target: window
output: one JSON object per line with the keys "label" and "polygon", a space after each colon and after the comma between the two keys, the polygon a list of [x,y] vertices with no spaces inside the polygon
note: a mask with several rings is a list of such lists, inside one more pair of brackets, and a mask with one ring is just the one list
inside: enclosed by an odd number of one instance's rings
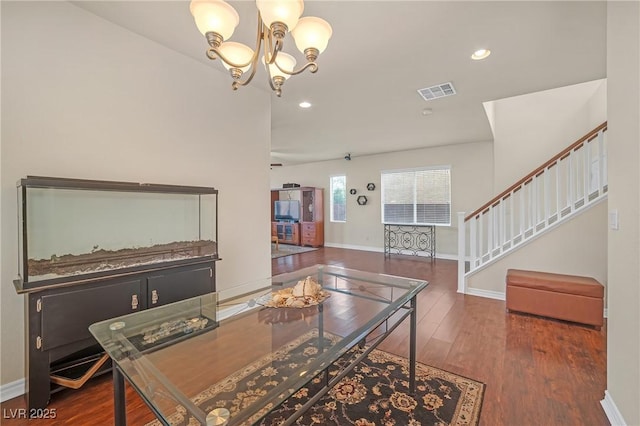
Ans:
{"label": "window", "polygon": [[330,220],[333,222],[346,222],[346,176],[334,176],[330,178],[330,190],[331,194],[330,201]]}
{"label": "window", "polygon": [[381,172],[382,192],[382,223],[429,225],[450,225],[451,218],[450,167],[446,167],[430,168],[407,170],[397,170],[385,171]]}

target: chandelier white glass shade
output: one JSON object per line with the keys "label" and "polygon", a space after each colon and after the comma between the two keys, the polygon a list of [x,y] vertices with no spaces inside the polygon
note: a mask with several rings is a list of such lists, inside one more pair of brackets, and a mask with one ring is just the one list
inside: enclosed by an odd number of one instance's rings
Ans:
{"label": "chandelier white glass shade", "polygon": [[[285,80],[289,78],[294,69],[297,62],[294,57],[284,52],[280,52],[277,57],[274,63],[268,65],[269,72],[272,78],[282,78]],[[265,64],[264,57],[262,61],[264,65]]]}
{"label": "chandelier white glass shade", "polygon": [[269,29],[275,23],[281,23],[287,26],[288,30],[294,29],[304,9],[304,5],[302,0],[256,0],[256,5],[262,17],[264,23]]}
{"label": "chandelier white glass shade", "polygon": [[[190,9],[199,30],[206,38],[210,47],[206,53],[208,58],[212,60],[220,58],[225,68],[229,70],[233,80],[232,87],[235,91],[241,86],[249,84],[255,74],[258,59],[262,56],[262,61],[267,71],[270,85],[277,95],[281,96],[283,83],[291,76],[299,74],[308,69],[314,74],[318,68],[316,62],[317,58],[326,48],[332,33],[332,27],[321,18],[313,17],[300,18],[304,8],[303,0],[256,0],[258,11],[258,23],[255,50],[241,43],[228,41],[239,23],[239,15],[231,5],[222,0],[191,0]],[[307,62],[301,67],[295,70],[296,60],[292,56],[282,51],[285,36],[290,30],[297,47],[305,56]]]}

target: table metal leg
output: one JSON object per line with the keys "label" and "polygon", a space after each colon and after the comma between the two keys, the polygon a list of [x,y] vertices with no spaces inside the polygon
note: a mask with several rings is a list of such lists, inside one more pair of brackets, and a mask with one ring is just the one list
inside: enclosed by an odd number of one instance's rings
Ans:
{"label": "table metal leg", "polygon": [[319,303],[318,308],[318,324],[319,344],[319,348],[318,346],[319,353],[323,353],[325,348],[324,347],[325,342],[324,341],[324,322],[323,305]]}
{"label": "table metal leg", "polygon": [[125,390],[124,377],[114,362],[114,365],[112,370],[113,374],[114,400],[114,418],[115,426],[126,426],[126,407]]}
{"label": "table metal leg", "polygon": [[409,390],[411,394],[415,393],[416,383],[415,373],[416,367],[416,338],[417,316],[417,296],[411,297],[410,305],[411,309],[410,320],[410,337],[409,360]]}

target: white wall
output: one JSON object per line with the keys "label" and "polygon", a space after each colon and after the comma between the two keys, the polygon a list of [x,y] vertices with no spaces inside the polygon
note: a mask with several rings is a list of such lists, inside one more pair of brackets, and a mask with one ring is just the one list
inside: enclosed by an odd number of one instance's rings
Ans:
{"label": "white wall", "polygon": [[607,56],[608,100],[609,194],[608,199],[609,209],[619,213],[619,229],[608,231],[608,284],[607,367],[607,390],[627,425],[640,425],[640,173],[640,64],[640,4],[636,2],[609,1],[607,9]]}
{"label": "white wall", "polygon": [[66,2],[10,2],[2,1],[2,54],[1,237],[1,384],[12,382],[24,377],[23,297],[16,295],[12,282],[17,272],[16,180],[27,175],[35,175],[207,186],[219,188],[219,248],[222,261],[218,263],[218,288],[229,294],[239,291],[235,284],[270,276],[269,219],[264,213],[269,205],[270,94],[248,87],[233,93],[225,74],[114,25]]}
{"label": "white wall", "polygon": [[492,119],[494,136],[494,158],[495,168],[494,193],[498,194],[575,141],[606,120],[606,80],[597,80],[589,82],[503,99],[485,103],[485,109]]}
{"label": "white wall", "polygon": [[[455,211],[471,211],[487,201],[491,195],[493,172],[493,155],[491,142],[482,142],[422,149],[360,157],[353,157],[351,161],[338,160],[272,168],[271,177],[271,188],[278,188],[287,182],[294,182],[306,186],[317,186],[325,189],[325,244],[350,248],[382,251],[384,246],[380,199],[380,174],[382,170],[451,165],[452,209],[452,226],[439,226],[436,231],[437,243],[437,253],[441,256],[455,256],[457,252],[457,227]],[[355,195],[347,195],[347,223],[333,223],[329,221],[329,177],[335,175],[346,175],[348,189],[355,188],[359,192]],[[366,195],[368,199],[367,205],[359,206],[356,201],[358,195]],[[368,191],[365,186],[370,182],[376,183],[376,191]]]}
{"label": "white wall", "polygon": [[467,284],[470,294],[482,294],[487,291],[504,296],[506,287],[505,282],[507,269],[522,269],[593,277],[607,287],[607,202],[603,201],[569,220],[559,224],[552,230],[543,234],[516,250],[468,277]]}

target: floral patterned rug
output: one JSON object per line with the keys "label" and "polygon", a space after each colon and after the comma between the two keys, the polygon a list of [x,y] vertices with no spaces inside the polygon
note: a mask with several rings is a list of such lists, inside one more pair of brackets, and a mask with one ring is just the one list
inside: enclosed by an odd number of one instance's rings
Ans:
{"label": "floral patterned rug", "polygon": [[[412,395],[408,389],[408,359],[374,349],[350,374],[343,379],[297,421],[295,425],[352,425],[363,426],[474,425],[478,425],[485,384],[445,371],[419,363],[416,366],[416,393]],[[321,379],[317,378],[307,387],[302,389],[265,418],[260,424],[267,426],[279,425],[305,401],[308,395],[314,395],[314,386],[320,387]]]}
{"label": "floral patterned rug", "polygon": [[[416,394],[408,392],[408,359],[374,349],[360,364],[294,423],[298,425],[352,425],[363,426],[478,425],[485,387],[483,383],[419,363],[416,366]],[[260,360],[193,398],[194,403],[206,412],[218,407],[227,407],[232,413],[257,400],[279,383],[277,378],[288,375],[287,369],[298,368],[301,359],[312,358],[317,351],[317,332],[315,337],[308,335],[287,344],[267,358]],[[323,378],[317,377],[262,419],[254,423],[263,426],[278,426],[322,387]],[[194,418],[189,419],[180,406],[175,414],[167,420],[173,425],[198,425]],[[337,375],[344,364],[361,349],[357,348],[344,356],[329,371],[329,375]],[[325,335],[326,344],[330,346],[334,337]],[[157,420],[147,425],[161,425]],[[263,414],[271,408],[265,407]]]}

